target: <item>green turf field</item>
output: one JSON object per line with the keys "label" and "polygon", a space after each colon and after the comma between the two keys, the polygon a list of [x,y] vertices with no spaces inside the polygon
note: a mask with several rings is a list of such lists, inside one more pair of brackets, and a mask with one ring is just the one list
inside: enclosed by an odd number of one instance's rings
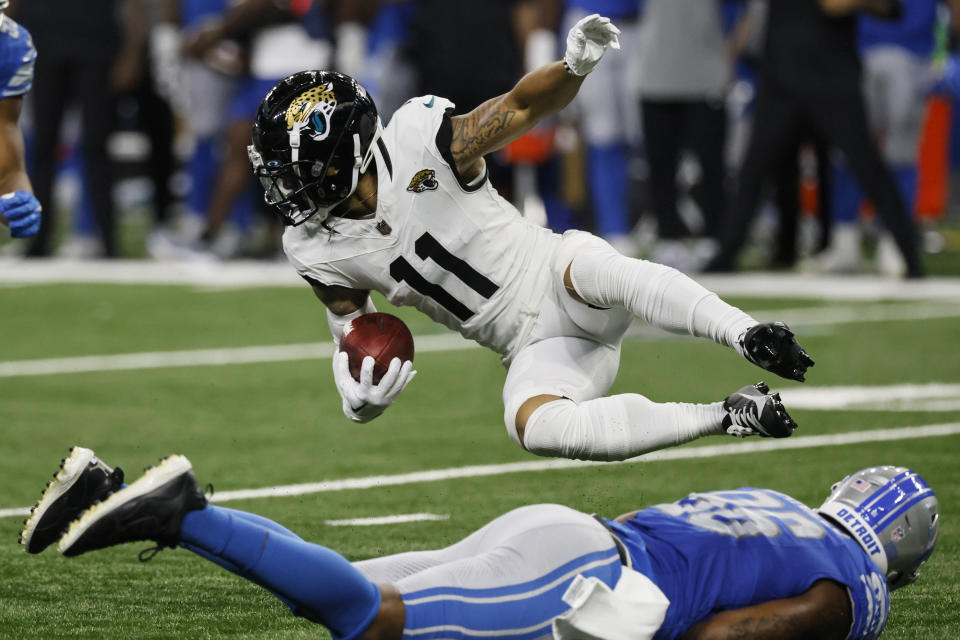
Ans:
{"label": "green turf field", "polygon": [[[541,462],[512,444],[503,428],[500,392],[504,371],[495,354],[475,349],[418,354],[418,377],[385,416],[366,426],[343,419],[327,359],[0,377],[0,486],[4,487],[0,510],[30,506],[70,445],[83,443],[136,478],[141,468],[174,451],[191,457],[200,481],[213,483],[217,492],[508,462]],[[751,485],[783,490],[810,504],[820,501],[831,483],[851,471],[872,464],[907,464],[924,475],[939,494],[943,520],[940,544],[916,585],[895,594],[886,638],[960,638],[960,523],[960,435],[761,452],[515,473],[237,501],[229,506],[260,513],[353,559],[449,544],[506,510],[530,502],[559,502],[609,516],[693,491]],[[295,618],[266,592],[182,550],[163,552],[143,566],[135,555],[149,544],[129,545],[67,561],[51,549],[40,556],[27,556],[15,542],[22,517],[0,517],[0,638],[328,638],[316,626]],[[323,310],[306,287],[206,290],[175,286],[51,285],[0,288],[0,364],[30,359],[306,343],[328,340]],[[960,383],[956,316],[868,323],[826,322],[794,327],[816,361],[808,386]],[[763,379],[787,394],[795,387],[749,365],[727,349],[705,342],[644,332],[625,343],[621,371],[613,392],[637,391],[659,401],[716,401],[744,384]],[[960,404],[950,402],[898,411],[792,409],[802,437],[960,422]],[[735,299],[746,310],[782,309],[786,320],[806,308],[850,308],[854,303]],[[328,526],[326,520],[431,512],[449,519],[378,526]],[[417,336],[439,331],[424,318],[402,311]],[[748,448],[755,442],[714,437],[684,447],[724,444]],[[865,320],[877,305],[862,306]]]}

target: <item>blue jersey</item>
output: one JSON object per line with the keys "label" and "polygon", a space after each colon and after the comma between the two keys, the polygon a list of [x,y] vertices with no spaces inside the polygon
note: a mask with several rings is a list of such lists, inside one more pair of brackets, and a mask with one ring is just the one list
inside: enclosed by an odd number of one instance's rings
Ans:
{"label": "blue jersey", "polygon": [[598,13],[613,20],[620,18],[636,18],[641,8],[641,2],[638,0],[567,0],[566,5],[572,8],[577,8],[585,11],[590,14],[594,13]]}
{"label": "blue jersey", "polygon": [[774,491],[746,487],[735,490],[692,494],[678,502],[646,508],[625,523],[607,521],[628,548],[635,569],[652,579],[670,600],[669,610],[656,638],[677,638],[691,626],[718,611],[736,609],[771,600],[800,595],[819,579],[830,579],[847,586],[853,606],[853,623],[849,639],[875,639],[885,626],[889,610],[889,591],[884,577],[856,541],[822,519],[815,512],[790,497]]}
{"label": "blue jersey", "polygon": [[0,98],[21,97],[29,91],[32,85],[34,70],[34,66],[37,55],[31,36],[26,29],[8,17],[3,16],[0,25]]}
{"label": "blue jersey", "polygon": [[206,19],[219,16],[225,12],[228,8],[229,4],[228,0],[181,0],[180,7],[181,25],[184,27],[195,27]]}
{"label": "blue jersey", "polygon": [[935,25],[937,14],[937,0],[911,0],[901,3],[902,14],[899,20],[881,20],[862,14],[858,21],[859,41],[861,49],[884,45],[892,45],[902,47],[921,57],[926,58],[931,56],[935,46]]}

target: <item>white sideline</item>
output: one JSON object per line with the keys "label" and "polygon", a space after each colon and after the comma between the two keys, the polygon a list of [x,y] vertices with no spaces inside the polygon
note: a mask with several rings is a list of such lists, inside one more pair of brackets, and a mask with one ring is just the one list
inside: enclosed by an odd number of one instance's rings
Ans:
{"label": "white sideline", "polygon": [[960,384],[927,383],[929,384],[900,384],[881,386],[847,386],[791,387],[780,392],[787,409],[836,410],[931,411],[960,411]]}
{"label": "white sideline", "polygon": [[[8,361],[0,361],[0,378],[11,377],[198,366],[211,366],[320,359],[329,358],[332,353],[332,342],[311,343],[133,353]],[[783,320],[793,327],[870,322],[917,320],[951,317],[960,317],[960,304],[948,303],[911,303],[903,303],[750,311],[760,321]],[[455,333],[415,335],[416,352],[429,352],[461,350],[480,347]],[[668,335],[660,330],[644,324],[635,324],[630,331],[630,335]]]}
{"label": "white sideline", "polygon": [[[250,499],[283,497],[358,489],[378,488],[464,478],[492,476],[514,473],[533,472],[604,465],[643,463],[673,460],[696,459],[774,451],[802,449],[872,442],[879,442],[955,435],[960,433],[960,422],[860,431],[783,439],[768,439],[709,446],[686,447],[655,452],[620,463],[581,461],[562,459],[538,460],[500,464],[477,465],[399,474],[353,478],[253,489],[226,491],[215,493],[211,502],[225,502]],[[0,518],[28,515],[29,508],[0,509]]]}
{"label": "white sideline", "polygon": [[[292,267],[284,262],[248,261],[213,262],[126,260],[104,261],[81,261],[60,259],[36,260],[0,259],[0,284],[15,285],[38,285],[58,283],[92,283],[170,285],[235,288],[274,286],[305,286]],[[870,276],[822,276],[791,273],[749,272],[723,275],[694,275],[695,279],[720,295],[765,298],[779,298],[788,297],[843,301],[945,299],[960,300],[960,278],[933,277],[918,281],[908,281]]]}

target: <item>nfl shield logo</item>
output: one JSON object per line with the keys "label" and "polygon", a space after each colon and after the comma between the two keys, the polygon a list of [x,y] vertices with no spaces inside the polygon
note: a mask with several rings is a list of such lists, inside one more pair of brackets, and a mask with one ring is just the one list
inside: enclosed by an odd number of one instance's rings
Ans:
{"label": "nfl shield logo", "polygon": [[898,542],[904,538],[905,534],[903,528],[897,526],[891,533],[891,538],[893,542]]}

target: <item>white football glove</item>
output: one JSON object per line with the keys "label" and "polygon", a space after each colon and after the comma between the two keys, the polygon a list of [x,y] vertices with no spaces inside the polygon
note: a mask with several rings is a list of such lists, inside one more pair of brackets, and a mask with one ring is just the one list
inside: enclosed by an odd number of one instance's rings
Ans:
{"label": "white football glove", "polygon": [[567,35],[567,48],[563,59],[570,72],[578,76],[583,76],[591,72],[598,64],[608,46],[619,50],[620,46],[618,38],[620,31],[609,19],[593,13],[577,22]]}
{"label": "white football glove", "polygon": [[350,419],[356,422],[365,423],[382,414],[418,372],[412,369],[412,361],[401,362],[399,358],[394,358],[386,372],[378,384],[374,385],[372,381],[375,359],[367,355],[362,362],[359,382],[352,377],[349,370],[349,358],[347,352],[337,351],[333,358],[333,371],[336,384],[343,401],[343,412]]}

